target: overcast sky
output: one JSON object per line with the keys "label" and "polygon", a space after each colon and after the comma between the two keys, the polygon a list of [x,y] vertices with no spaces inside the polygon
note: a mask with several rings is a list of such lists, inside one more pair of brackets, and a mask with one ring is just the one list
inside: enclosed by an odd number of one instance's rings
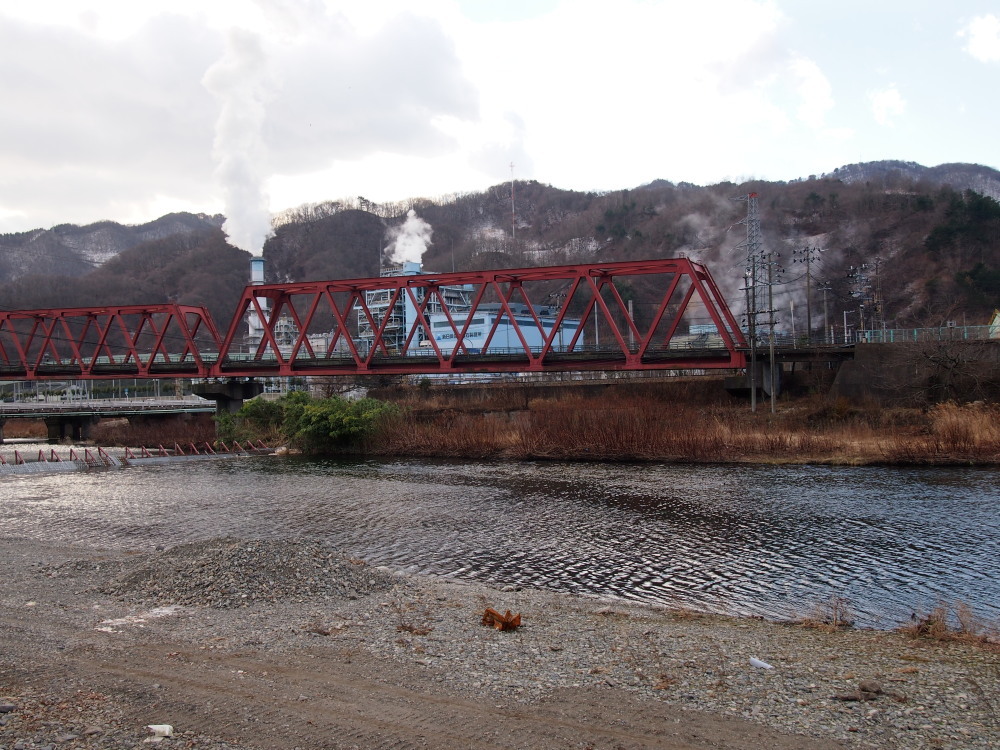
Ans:
{"label": "overcast sky", "polygon": [[966,161],[1000,168],[1000,8],[996,2],[725,0],[352,0],[34,0],[0,5],[0,233],[103,220],[139,223],[176,210],[227,214],[231,241],[252,251],[266,230],[268,211],[358,195],[379,202],[479,190],[515,177],[575,190],[617,190],[661,179],[706,184],[755,178],[786,181],[861,161],[900,159],[927,165]]}

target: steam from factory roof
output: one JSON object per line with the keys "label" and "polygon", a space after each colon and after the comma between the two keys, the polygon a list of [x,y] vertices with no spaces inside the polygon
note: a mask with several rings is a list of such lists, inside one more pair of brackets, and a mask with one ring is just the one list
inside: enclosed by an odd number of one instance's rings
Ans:
{"label": "steam from factory roof", "polygon": [[263,131],[267,102],[273,89],[266,56],[260,39],[256,34],[240,29],[230,29],[225,55],[209,68],[202,79],[203,86],[217,98],[221,110],[216,122],[213,155],[217,163],[215,177],[224,191],[226,222],[224,226],[230,243],[257,256],[262,255],[263,244],[272,231],[268,197],[264,190],[264,181],[260,169],[266,160]]}
{"label": "steam from factory roof", "polygon": [[398,264],[408,261],[420,263],[422,259],[422,255],[430,243],[433,230],[430,224],[418,216],[412,208],[407,214],[405,222],[399,227],[392,228],[389,233],[392,240],[387,249],[391,254],[392,261]]}

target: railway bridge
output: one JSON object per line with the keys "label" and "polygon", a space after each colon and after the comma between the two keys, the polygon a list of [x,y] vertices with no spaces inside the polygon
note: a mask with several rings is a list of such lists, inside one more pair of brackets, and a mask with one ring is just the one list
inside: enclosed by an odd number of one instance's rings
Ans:
{"label": "railway bridge", "polygon": [[[804,362],[838,363],[855,358],[855,345],[799,340],[752,348],[707,267],[689,259],[681,258],[429,274],[420,272],[360,279],[247,285],[226,328],[219,327],[205,308],[175,303],[9,311],[0,309],[0,381],[45,381],[184,378],[200,381],[197,392],[216,401],[220,408],[237,408],[242,400],[259,394],[266,378],[422,375],[459,379],[477,373],[546,373],[596,371],[719,371],[731,375],[737,386],[754,382],[761,362],[773,356],[775,365]],[[919,332],[864,332],[889,339],[867,342],[898,344]],[[997,339],[993,328],[986,326],[975,336]],[[966,331],[947,330],[947,339]]]}
{"label": "railway bridge", "polygon": [[122,378],[193,378],[228,381],[264,377],[607,370],[731,369],[745,367],[746,340],[707,268],[686,258],[644,261],[381,277],[365,279],[249,285],[223,333],[203,307],[164,304],[14,311],[0,311],[0,378],[11,380],[92,380]]}

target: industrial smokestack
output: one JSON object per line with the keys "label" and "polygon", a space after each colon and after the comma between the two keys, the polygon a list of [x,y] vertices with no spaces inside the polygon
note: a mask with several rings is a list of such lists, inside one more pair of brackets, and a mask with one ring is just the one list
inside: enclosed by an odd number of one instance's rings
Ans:
{"label": "industrial smokestack", "polygon": [[[247,343],[252,346],[259,344],[263,337],[266,324],[266,319],[269,315],[269,299],[265,297],[257,297],[257,302],[260,307],[264,317],[262,318],[252,306],[247,312]],[[264,285],[265,281],[264,273],[265,267],[265,260],[261,257],[252,257],[250,261],[250,286]]]}
{"label": "industrial smokestack", "polygon": [[262,257],[252,257],[250,261],[250,284],[255,286],[264,284],[264,270],[265,262]]}

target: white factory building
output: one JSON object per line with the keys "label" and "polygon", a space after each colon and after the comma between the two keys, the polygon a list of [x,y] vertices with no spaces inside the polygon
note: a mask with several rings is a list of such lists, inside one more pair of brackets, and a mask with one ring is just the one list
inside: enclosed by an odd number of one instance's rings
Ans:
{"label": "white factory building", "polygon": [[[362,309],[357,310],[359,351],[369,352],[379,329],[385,322],[382,338],[390,353],[401,353],[410,338],[406,353],[412,355],[426,355],[435,353],[430,338],[444,354],[450,354],[460,348],[457,340],[472,313],[472,319],[462,338],[466,353],[515,353],[524,351],[524,342],[531,349],[540,350],[555,326],[559,312],[556,307],[535,307],[535,319],[526,303],[507,304],[524,339],[523,344],[508,314],[499,303],[481,304],[471,313],[472,298],[476,290],[473,285],[438,286],[437,291],[444,300],[445,305],[434,295],[423,310],[431,331],[420,324],[416,307],[424,302],[425,288],[413,287],[415,299],[404,293],[392,305],[393,289],[366,291],[366,304],[371,315],[371,321]],[[577,319],[564,319],[553,345],[554,350],[561,351],[568,347],[580,324]],[[422,265],[413,261],[383,268],[381,276],[433,275],[420,269]]]}
{"label": "white factory building", "polygon": [[[556,325],[558,311],[548,308],[535,308],[533,318],[531,309],[526,304],[509,304],[517,329],[512,325],[510,317],[500,304],[486,304],[478,307],[467,326],[469,314],[452,314],[451,322],[444,314],[431,315],[429,319],[434,340],[440,350],[447,354],[456,350],[458,336],[462,336],[465,353],[523,353],[525,345],[532,350],[540,350]],[[563,320],[552,346],[554,351],[564,351],[572,341],[579,325],[579,320],[567,318]]]}

